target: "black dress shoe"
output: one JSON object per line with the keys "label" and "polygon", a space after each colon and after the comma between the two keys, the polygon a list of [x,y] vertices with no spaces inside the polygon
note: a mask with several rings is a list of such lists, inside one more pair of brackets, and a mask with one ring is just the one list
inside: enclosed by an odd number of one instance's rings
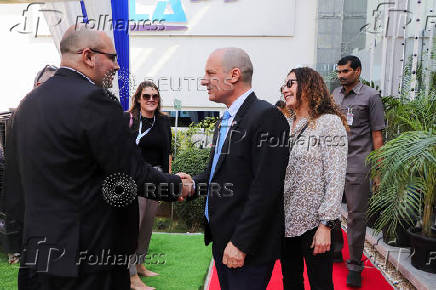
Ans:
{"label": "black dress shoe", "polygon": [[349,287],[360,288],[361,286],[361,272],[359,271],[354,271],[350,270],[348,271],[347,280],[347,286]]}
{"label": "black dress shoe", "polygon": [[333,263],[342,263],[343,261],[343,259],[342,252],[332,252],[332,259]]}

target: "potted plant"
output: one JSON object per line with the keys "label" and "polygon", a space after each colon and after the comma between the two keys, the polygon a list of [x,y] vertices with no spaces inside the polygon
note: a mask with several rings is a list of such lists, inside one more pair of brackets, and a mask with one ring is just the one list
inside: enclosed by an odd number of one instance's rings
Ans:
{"label": "potted plant", "polygon": [[[382,101],[384,106],[386,118],[386,127],[384,131],[384,138],[386,142],[399,136],[402,132],[410,130],[416,126],[411,126],[407,123],[409,122],[410,111],[416,110],[415,108],[411,109],[411,107],[417,106],[412,102],[404,102],[405,96],[403,93],[400,98],[389,96],[382,97]],[[410,224],[410,222],[404,221],[398,223],[394,230],[389,231],[387,225],[380,229],[383,234],[383,241],[390,246],[403,247],[410,247],[410,238],[404,225]],[[368,214],[368,220],[367,225],[372,228],[374,228],[378,217],[383,208],[377,206],[377,211],[373,210]],[[421,118],[415,118],[415,122],[421,122]]]}
{"label": "potted plant", "polygon": [[402,133],[368,156],[368,161],[371,165],[371,177],[380,176],[380,183],[375,194],[370,199],[370,215],[378,211],[378,217],[375,227],[377,231],[386,228],[388,233],[393,235],[398,227],[408,228],[414,225],[416,217],[420,218],[419,225],[414,227],[409,231],[412,247],[412,265],[421,270],[436,273],[436,259],[431,258],[436,251],[436,235],[432,230],[436,190],[436,95],[434,91],[427,95],[420,94],[416,100],[405,102],[398,107],[396,118],[401,129],[407,131]]}

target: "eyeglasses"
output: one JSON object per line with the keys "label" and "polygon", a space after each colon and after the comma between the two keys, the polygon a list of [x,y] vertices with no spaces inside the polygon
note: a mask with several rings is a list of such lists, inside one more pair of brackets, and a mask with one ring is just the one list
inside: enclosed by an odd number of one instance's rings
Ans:
{"label": "eyeglasses", "polygon": [[145,100],[150,100],[154,101],[159,99],[159,94],[142,94],[141,97]]}
{"label": "eyeglasses", "polygon": [[[88,48],[93,52],[99,54],[103,54],[107,56],[112,62],[116,62],[117,60],[117,56],[116,52],[115,54],[103,52],[99,50],[91,48]],[[78,54],[81,54],[85,48],[80,50],[76,53]]]}
{"label": "eyeglasses", "polygon": [[286,82],[287,83],[282,86],[282,91],[285,87],[290,88],[292,87],[294,83],[297,83],[297,80],[295,79],[290,79]]}

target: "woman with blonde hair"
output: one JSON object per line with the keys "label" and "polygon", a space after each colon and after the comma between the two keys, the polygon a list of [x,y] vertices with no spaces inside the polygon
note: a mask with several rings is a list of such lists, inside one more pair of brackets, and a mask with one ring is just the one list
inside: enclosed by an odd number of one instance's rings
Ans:
{"label": "woman with blonde hair", "polygon": [[282,270],[283,274],[284,289],[304,289],[303,276],[303,259],[306,263],[311,289],[333,289],[332,274],[332,259],[330,251],[331,238],[330,231],[334,224],[333,221],[340,217],[340,203],[344,189],[347,157],[347,144],[346,121],[331,97],[321,76],[311,68],[305,67],[293,69],[287,76],[286,81],[282,91],[287,107],[292,111],[289,120],[291,130],[290,135],[290,156],[285,178],[284,192],[285,236],[283,240]]}

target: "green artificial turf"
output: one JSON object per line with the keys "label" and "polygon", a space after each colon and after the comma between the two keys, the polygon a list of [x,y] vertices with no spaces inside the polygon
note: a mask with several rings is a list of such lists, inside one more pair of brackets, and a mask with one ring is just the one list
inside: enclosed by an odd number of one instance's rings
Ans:
{"label": "green artificial turf", "polygon": [[[185,235],[169,234],[153,233],[148,254],[149,260],[145,262],[147,269],[159,273],[159,276],[142,278],[148,286],[152,286],[158,289],[196,290],[203,286],[210,262],[211,258],[211,247],[205,247],[203,239],[203,235]],[[159,263],[166,262],[163,264]]]}
{"label": "green artificial turf", "polygon": [[[203,286],[211,258],[211,247],[204,247],[203,235],[189,235],[173,234],[153,233],[148,254],[146,257],[146,268],[160,274],[159,276],[142,278],[148,286],[152,286],[157,289],[168,290],[174,289],[181,290],[196,290]],[[0,290],[10,290],[17,289],[17,283],[18,265],[9,265],[7,255],[0,252]]]}
{"label": "green artificial turf", "polygon": [[10,266],[8,262],[8,258],[7,254],[1,253],[0,254],[0,289],[3,290],[11,290],[18,289],[17,282],[17,278],[19,266],[18,264],[11,265]]}

